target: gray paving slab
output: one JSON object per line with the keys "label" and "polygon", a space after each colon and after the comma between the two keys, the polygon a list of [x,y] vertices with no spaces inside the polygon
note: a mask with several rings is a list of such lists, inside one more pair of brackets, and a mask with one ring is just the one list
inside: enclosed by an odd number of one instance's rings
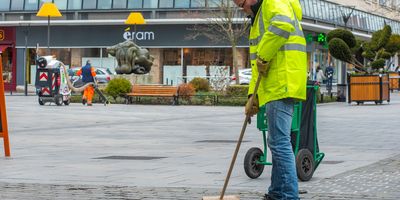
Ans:
{"label": "gray paving slab", "polygon": [[[52,189],[67,194],[43,198],[71,199],[76,190],[65,190],[66,187],[91,187],[95,188],[90,194],[85,193],[88,199],[109,198],[97,195],[97,191],[109,186],[111,194],[119,188],[136,188],[139,193],[143,190],[144,196],[138,198],[158,199],[153,196],[146,197],[146,191],[156,191],[171,188],[188,188],[195,197],[205,194],[196,190],[217,192],[222,185],[235,145],[234,143],[215,143],[197,142],[204,140],[237,140],[243,119],[243,108],[239,107],[173,106],[138,105],[118,105],[85,107],[79,104],[59,107],[53,105],[39,106],[35,96],[7,96],[7,109],[12,155],[10,159],[0,158],[1,171],[0,176],[1,185],[9,191],[18,186],[22,185],[24,189],[50,195]],[[397,145],[400,140],[398,129],[400,109],[400,93],[393,93],[390,104],[378,106],[371,104],[359,106],[342,103],[331,103],[318,106],[318,129],[320,149],[327,154],[324,160],[336,164],[322,163],[311,181],[299,185],[304,188],[324,182],[327,186],[330,179],[382,160],[394,157],[400,153]],[[259,197],[269,184],[270,167],[266,167],[262,176],[255,180],[248,179],[243,170],[243,157],[247,150],[254,146],[261,147],[261,135],[253,124],[249,127],[244,139],[248,142],[243,143],[229,187],[231,191]],[[106,156],[155,156],[164,158],[153,160],[120,160],[94,159]],[[309,192],[317,198],[322,194]],[[166,192],[165,198],[175,193]],[[18,188],[14,191],[24,191]],[[115,195],[117,199],[123,197]]]}

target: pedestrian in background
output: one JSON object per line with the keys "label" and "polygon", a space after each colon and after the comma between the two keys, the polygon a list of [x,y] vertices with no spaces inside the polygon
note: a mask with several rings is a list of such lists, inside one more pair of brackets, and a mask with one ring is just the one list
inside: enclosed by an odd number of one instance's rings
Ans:
{"label": "pedestrian in background", "polygon": [[327,82],[326,87],[328,91],[329,95],[331,94],[332,86],[334,71],[333,64],[332,62],[330,65],[329,64],[325,71],[325,75],[327,79]]}
{"label": "pedestrian in background", "polygon": [[[87,60],[86,65],[81,68],[81,69],[77,71],[77,75],[80,76],[82,75],[82,80],[85,84],[90,83],[97,85],[95,78],[96,75],[95,68],[91,66],[91,64],[90,60]],[[84,106],[87,102],[87,106],[92,106],[92,101],[94,94],[94,89],[93,85],[90,85],[85,88],[82,98],[82,103]]]}
{"label": "pedestrian in background", "polygon": [[321,85],[323,82],[326,78],[326,76],[325,76],[323,71],[319,65],[316,70],[317,71],[316,74],[317,72],[316,76],[317,82],[319,82]]}
{"label": "pedestrian in background", "polygon": [[[298,200],[298,186],[294,153],[292,149],[291,140],[291,125],[295,101],[306,100],[307,66],[307,62],[306,43],[300,22],[302,18],[302,10],[299,0],[233,0],[238,7],[242,8],[244,12],[250,16],[251,20],[251,28],[249,37],[250,45],[250,55],[252,70],[252,77],[249,86],[249,90],[248,94],[249,98],[245,108],[246,115],[252,116],[257,114],[259,106],[266,106],[266,112],[268,123],[268,144],[272,157],[272,163],[271,184],[266,193],[264,199],[269,200],[281,199],[290,200]],[[262,77],[257,95],[253,95],[257,78],[260,74]]]}

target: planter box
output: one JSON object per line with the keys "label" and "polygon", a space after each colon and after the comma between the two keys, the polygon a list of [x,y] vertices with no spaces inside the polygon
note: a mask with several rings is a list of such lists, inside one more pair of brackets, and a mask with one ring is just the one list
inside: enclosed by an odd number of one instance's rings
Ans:
{"label": "planter box", "polygon": [[390,72],[389,75],[390,85],[390,89],[391,91],[396,90],[400,91],[400,72]]}
{"label": "planter box", "polygon": [[376,103],[376,104],[380,103],[381,105],[383,101],[391,102],[390,101],[389,74],[381,74],[377,75],[348,75],[348,95],[349,93],[348,103],[355,102],[358,104],[363,103],[367,101],[371,101]]}

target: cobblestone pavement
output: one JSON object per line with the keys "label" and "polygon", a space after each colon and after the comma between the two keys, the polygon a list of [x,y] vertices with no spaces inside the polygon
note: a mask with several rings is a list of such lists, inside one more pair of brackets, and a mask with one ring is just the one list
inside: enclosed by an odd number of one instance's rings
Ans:
{"label": "cobblestone pavement", "polygon": [[[140,199],[167,200],[173,199],[178,200],[201,199],[202,196],[214,195],[218,195],[219,190],[215,189],[201,189],[180,187],[176,188],[160,187],[161,188],[147,187],[121,186],[75,185],[28,184],[20,184],[0,183],[0,199],[5,200],[21,200],[30,199],[34,200],[61,199],[77,199],[81,200],[92,199],[111,199],[116,200],[123,199],[142,200]],[[400,155],[383,160],[368,166],[360,168],[340,174],[331,178],[327,178],[310,184],[303,184],[301,189],[309,192],[301,195],[301,199],[320,200],[328,199],[341,200],[351,199],[354,200],[396,200],[400,199]],[[262,193],[253,191],[235,190],[228,190],[226,194],[233,194],[238,195],[244,200],[262,199]]]}
{"label": "cobblestone pavement", "polygon": [[[243,121],[243,107],[127,105],[118,105],[85,107],[80,104],[73,104],[69,106],[37,105],[37,97],[7,96],[7,111],[11,148],[11,158],[0,157],[0,200],[95,199],[199,199],[206,195],[217,195],[222,186],[240,128]],[[400,113],[400,92],[392,93],[390,104],[378,105],[370,103],[360,106],[341,103],[318,104],[318,134],[320,150],[325,153],[325,158],[309,182],[300,182],[300,188],[309,191],[301,197],[309,200],[336,199],[400,199],[400,163],[400,156],[398,126],[398,117]],[[260,134],[253,122],[247,130],[228,189],[227,194],[240,194],[241,199],[261,199],[266,186],[270,183],[271,167],[266,167],[262,175],[257,179],[251,179],[246,176],[243,169],[243,160],[247,150],[253,147],[262,147]]]}

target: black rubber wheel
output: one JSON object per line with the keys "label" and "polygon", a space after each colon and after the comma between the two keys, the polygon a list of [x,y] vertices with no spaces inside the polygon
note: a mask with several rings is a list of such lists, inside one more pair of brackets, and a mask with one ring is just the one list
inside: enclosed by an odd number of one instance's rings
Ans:
{"label": "black rubber wheel", "polygon": [[45,104],[42,99],[43,98],[39,97],[38,100],[39,105],[44,105]]}
{"label": "black rubber wheel", "polygon": [[308,181],[312,178],[314,171],[315,166],[313,156],[311,152],[307,149],[302,149],[297,153],[296,158],[296,166],[297,174],[298,178],[302,181]]}
{"label": "black rubber wheel", "polygon": [[56,99],[54,99],[57,106],[61,106],[63,103],[63,97],[60,95],[58,95],[54,97]]}
{"label": "black rubber wheel", "polygon": [[254,179],[259,177],[262,173],[264,169],[264,165],[255,163],[258,161],[259,161],[261,156],[263,156],[263,154],[262,150],[256,147],[252,147],[254,148],[249,149],[246,154],[245,156],[244,163],[244,168],[246,175],[250,178]]}
{"label": "black rubber wheel", "polygon": [[70,103],[70,99],[69,99],[65,101],[63,101],[64,105],[68,106]]}

